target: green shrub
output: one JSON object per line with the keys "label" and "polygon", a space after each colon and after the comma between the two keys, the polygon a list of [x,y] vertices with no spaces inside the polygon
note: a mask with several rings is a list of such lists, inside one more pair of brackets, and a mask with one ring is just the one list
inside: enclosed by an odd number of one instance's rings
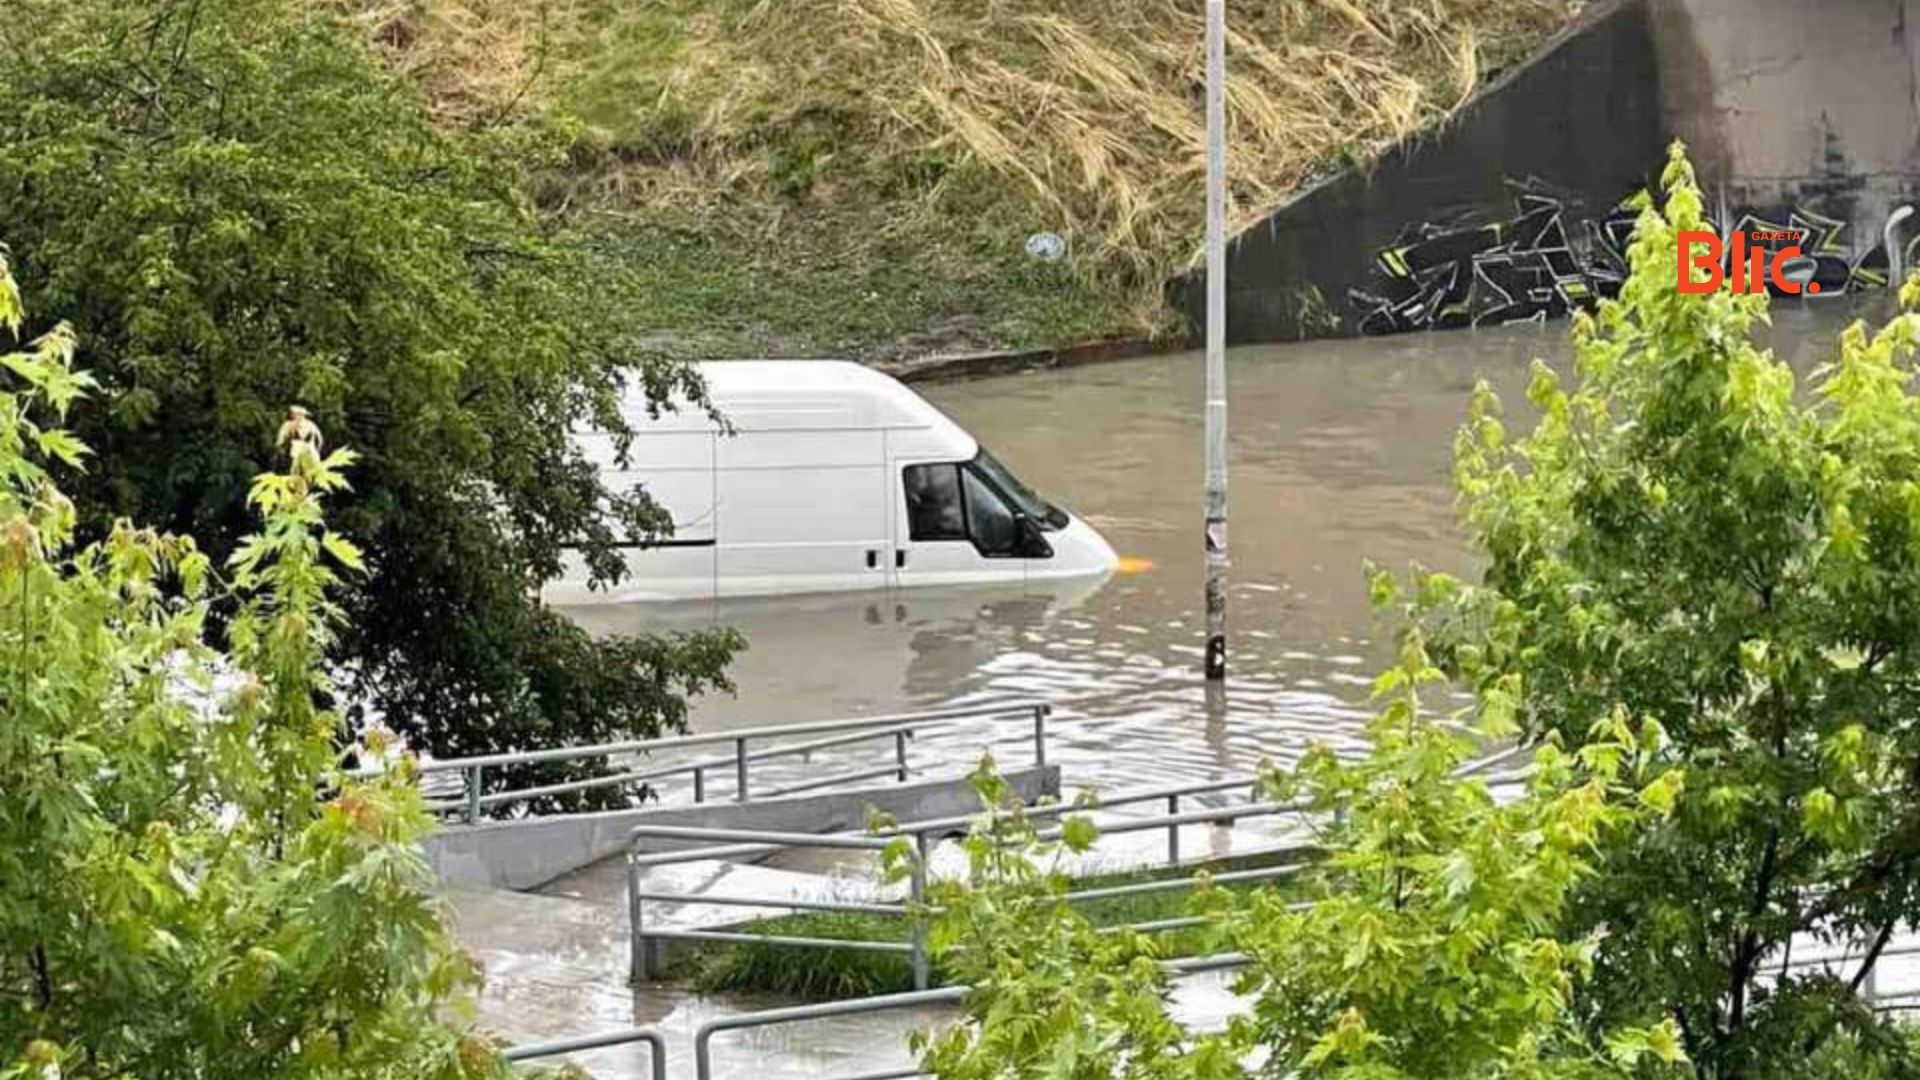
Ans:
{"label": "green shrub", "polygon": [[[908,956],[854,948],[800,948],[758,943],[703,947],[680,965],[694,987],[705,993],[766,993],[810,1001],[837,1000],[913,990],[912,968]],[[910,939],[909,924],[902,918],[841,913],[807,913],[759,921],[744,928],[747,932],[859,941],[904,943]],[[946,982],[942,972],[935,971],[935,984]]]}
{"label": "green shrub", "polygon": [[[1248,1074],[1244,1062],[1263,1061],[1258,1075],[1349,1080],[1576,1080],[1673,1075],[1683,1058],[1672,1022],[1590,1036],[1576,1021],[1575,993],[1588,976],[1599,935],[1569,928],[1569,900],[1605,840],[1671,808],[1681,780],[1659,764],[1659,733],[1609,720],[1579,756],[1541,748],[1524,794],[1496,800],[1483,778],[1459,775],[1485,738],[1511,734],[1513,696],[1490,689],[1460,723],[1422,712],[1417,688],[1439,681],[1416,630],[1407,636],[1401,662],[1375,684],[1383,703],[1365,759],[1347,764],[1322,747],[1267,783],[1273,797],[1304,802],[1328,855],[1294,888],[1261,887],[1239,894],[1203,889],[1193,910],[1212,915],[1211,945],[1246,953],[1249,963],[1234,985],[1251,1006],[1222,1033],[1188,1033],[1171,1016],[1166,942],[1145,934],[1102,932],[1063,899],[1069,886],[1057,869],[1060,850],[1085,851],[1097,832],[1086,819],[1069,819],[1059,844],[1045,843],[990,771],[978,781],[991,809],[965,840],[972,876],[936,885],[934,946],[954,978],[969,985],[967,1019],[924,1043],[923,1068],[952,1080],[1040,1077],[1223,1080]],[[912,867],[909,850],[888,852],[896,875]]]}
{"label": "green shrub", "polygon": [[[10,1080],[256,1080],[260,1078],[468,1078],[506,1074],[490,1046],[441,1022],[477,981],[471,962],[452,945],[415,842],[429,824],[408,769],[360,785],[336,767],[340,716],[320,706],[330,689],[319,663],[339,624],[333,588],[359,571],[359,551],[324,522],[322,503],[345,492],[350,451],[322,452],[319,430],[297,411],[279,430],[290,468],[253,479],[248,497],[258,528],[238,545],[225,578],[193,539],[120,521],[98,542],[76,541],[80,509],[59,488],[91,454],[60,422],[95,383],[71,367],[75,338],[64,323],[22,351],[0,354],[0,744],[0,1076]],[[19,296],[0,261],[0,327],[19,333]],[[221,645],[207,632],[212,608],[224,599],[233,611]]]}

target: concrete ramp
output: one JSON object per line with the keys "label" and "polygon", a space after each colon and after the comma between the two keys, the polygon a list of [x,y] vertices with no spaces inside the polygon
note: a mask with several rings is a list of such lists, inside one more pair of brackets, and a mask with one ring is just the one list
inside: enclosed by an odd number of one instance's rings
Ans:
{"label": "concrete ramp", "polygon": [[[630,830],[640,824],[821,833],[862,829],[877,812],[906,822],[972,814],[981,808],[968,779],[960,776],[850,791],[834,791],[737,802],[717,802],[458,825],[432,836],[423,847],[444,888],[531,890],[626,851]],[[1032,766],[1006,772],[1003,778],[1028,802],[1060,793],[1058,766]],[[672,849],[666,841],[654,850]]]}
{"label": "concrete ramp", "polygon": [[[643,889],[686,896],[685,902],[649,901],[646,906],[647,925],[664,929],[722,929],[795,912],[785,901],[874,901],[899,899],[905,889],[884,890],[874,883],[871,865],[861,864],[817,872],[717,860],[702,860],[647,868],[640,879]],[[616,856],[559,878],[532,894],[542,899],[562,899],[612,912],[619,922],[617,937],[624,943],[627,935],[626,859]],[[759,906],[704,904],[700,898],[707,894],[763,898],[765,903]],[[530,895],[501,892],[504,897]]]}

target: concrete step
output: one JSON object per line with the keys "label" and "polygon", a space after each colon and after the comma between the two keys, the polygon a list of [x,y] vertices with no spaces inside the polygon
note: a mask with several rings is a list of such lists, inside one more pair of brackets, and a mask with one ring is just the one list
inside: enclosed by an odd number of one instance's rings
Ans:
{"label": "concrete step", "polygon": [[[794,909],[781,905],[781,900],[821,900],[870,901],[899,897],[900,889],[882,890],[866,874],[818,873],[715,860],[707,860],[650,867],[641,876],[642,889],[685,894],[688,902],[647,901],[645,905],[646,924],[669,929],[712,929],[789,913]],[[626,921],[626,861],[623,856],[605,860],[551,882],[534,895],[563,898],[614,912],[620,921],[623,941]],[[701,904],[697,898],[706,894],[748,897],[766,901],[760,906]]]}

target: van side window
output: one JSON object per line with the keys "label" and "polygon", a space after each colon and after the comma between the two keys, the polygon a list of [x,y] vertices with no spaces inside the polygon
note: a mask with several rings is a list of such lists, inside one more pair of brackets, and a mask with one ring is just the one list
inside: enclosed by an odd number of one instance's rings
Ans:
{"label": "van side window", "polygon": [[966,540],[967,532],[961,494],[959,465],[953,463],[909,465],[903,471],[903,484],[908,510],[911,540],[918,541]]}
{"label": "van side window", "polygon": [[1021,532],[1016,515],[999,494],[969,468],[963,474],[968,528],[976,547],[984,556],[1015,555],[1020,547]]}

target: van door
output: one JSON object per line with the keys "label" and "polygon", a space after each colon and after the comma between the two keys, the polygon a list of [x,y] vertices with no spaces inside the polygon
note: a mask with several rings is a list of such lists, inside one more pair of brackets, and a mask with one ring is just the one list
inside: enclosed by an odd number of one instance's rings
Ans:
{"label": "van door", "polygon": [[877,430],[744,430],[718,439],[716,476],[720,530],[718,586],[721,597],[885,588],[888,582],[889,523],[883,433]]}
{"label": "van door", "polygon": [[954,461],[896,461],[893,466],[895,525],[894,583],[899,586],[980,584],[994,582],[1024,582],[1026,574],[1021,520],[1011,504],[974,470]]}

